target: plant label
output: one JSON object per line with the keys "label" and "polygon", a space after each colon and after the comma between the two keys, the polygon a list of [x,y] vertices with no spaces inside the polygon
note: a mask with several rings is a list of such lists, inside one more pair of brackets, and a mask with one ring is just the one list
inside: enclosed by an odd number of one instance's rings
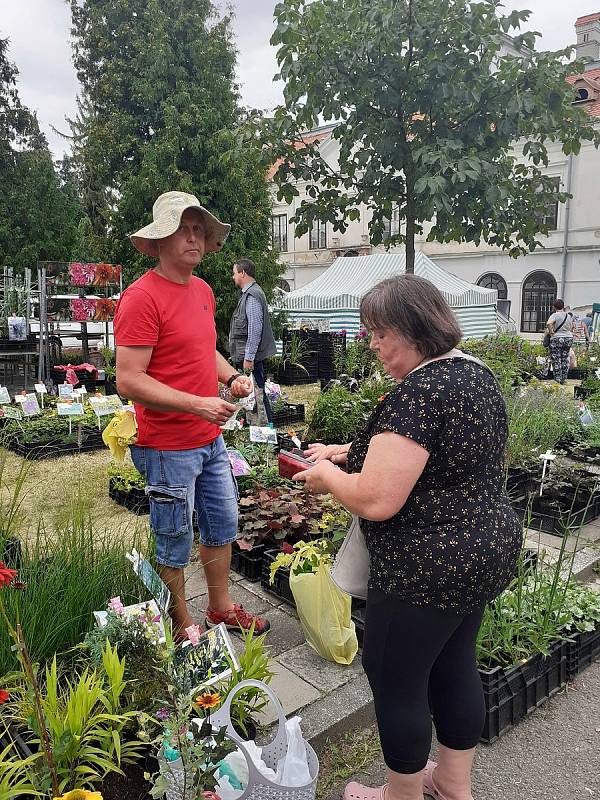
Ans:
{"label": "plant label", "polygon": [[25,417],[31,417],[40,414],[41,410],[38,401],[36,393],[27,394],[22,402],[22,407],[23,413]]}
{"label": "plant label", "polygon": [[246,476],[250,474],[251,470],[250,466],[245,458],[238,450],[229,448],[227,450],[234,477]]}
{"label": "plant label", "polygon": [[[90,398],[90,403],[94,412],[98,418],[115,413],[116,410],[118,410],[113,403],[109,403],[102,401],[98,402],[98,398]],[[91,402],[95,399],[97,402]]]}
{"label": "plant label", "polygon": [[194,645],[189,642],[184,642],[182,646],[176,649],[174,656],[174,671],[184,676],[189,676],[190,685],[194,687],[194,692],[214,684],[229,677],[232,672],[232,665],[237,671],[239,667],[226,626],[222,623],[217,626],[208,630],[200,636],[198,644]]}
{"label": "plant label", "polygon": [[74,394],[73,386],[68,383],[58,385],[59,397],[65,399],[69,399],[73,398]]}
{"label": "plant label", "polygon": [[73,390],[73,396],[79,398],[83,401],[85,394],[87,394],[87,389],[83,386],[77,388]]}
{"label": "plant label", "polygon": [[34,386],[36,393],[40,394],[42,395],[47,393],[47,388],[44,383],[36,383]]}
{"label": "plant label", "polygon": [[56,406],[57,410],[59,416],[74,416],[83,415],[84,412],[82,403],[62,403],[58,402]]}
{"label": "plant label", "polygon": [[11,398],[7,387],[0,386],[0,404],[11,404]]}
{"label": "plant label", "polygon": [[15,395],[15,399],[14,397],[16,403],[22,404],[24,403],[26,399],[27,393],[21,393],[17,395]]}
{"label": "plant label", "polygon": [[127,558],[132,562],[134,571],[144,585],[148,589],[162,611],[167,615],[170,601],[170,591],[158,574],[153,568],[149,561],[145,560],[134,548],[131,553],[127,554]]}
{"label": "plant label", "polygon": [[[133,617],[142,615],[149,607],[153,614],[154,618],[160,618],[159,624],[160,632],[159,643],[166,643],[166,637],[164,624],[164,620],[155,600],[153,599],[124,607],[122,615],[125,620]],[[108,620],[108,612],[105,610],[92,612],[98,627],[105,627]]]}
{"label": "plant label", "polygon": [[0,416],[6,419],[10,419],[21,420],[23,415],[20,409],[16,407],[8,405],[4,405],[0,407]]}
{"label": "plant label", "polygon": [[250,441],[257,443],[268,443],[277,444],[277,433],[275,428],[254,426],[250,426]]}

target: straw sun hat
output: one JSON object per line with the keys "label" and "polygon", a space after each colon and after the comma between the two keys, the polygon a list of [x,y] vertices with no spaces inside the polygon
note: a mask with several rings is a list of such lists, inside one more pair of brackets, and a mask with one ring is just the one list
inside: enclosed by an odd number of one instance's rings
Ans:
{"label": "straw sun hat", "polygon": [[177,231],[184,211],[191,208],[196,209],[201,213],[205,228],[205,252],[213,252],[222,249],[224,242],[230,231],[231,226],[220,222],[216,217],[203,207],[195,196],[183,192],[171,191],[160,195],[153,205],[153,222],[134,233],[130,235],[131,242],[139,251],[149,256],[159,257],[158,240],[166,238]]}

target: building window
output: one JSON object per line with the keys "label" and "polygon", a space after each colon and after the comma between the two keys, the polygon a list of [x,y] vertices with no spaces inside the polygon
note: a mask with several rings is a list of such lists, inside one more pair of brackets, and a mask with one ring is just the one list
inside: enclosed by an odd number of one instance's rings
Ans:
{"label": "building window", "polygon": [[393,237],[398,235],[400,231],[399,211],[399,207],[395,205],[392,209],[390,218],[384,220],[384,229],[383,240],[384,242],[388,241]]}
{"label": "building window", "polygon": [[276,287],[282,291],[285,292],[290,292],[291,288],[289,283],[286,279],[280,278],[276,280]]}
{"label": "building window", "polygon": [[287,252],[287,214],[272,215],[272,245],[275,250],[279,252]]}
{"label": "building window", "polygon": [[476,284],[484,288],[497,290],[498,299],[505,300],[507,299],[507,285],[502,276],[496,273],[487,273],[480,277]]}
{"label": "building window", "polygon": [[521,331],[529,333],[539,333],[543,332],[548,319],[553,312],[553,304],[556,299],[557,287],[556,281],[550,273],[543,271],[533,272],[523,283]]}
{"label": "building window", "polygon": [[310,230],[310,236],[309,245],[310,249],[326,249],[327,245],[326,236],[326,223],[320,220],[315,219]]}
{"label": "building window", "polygon": [[[549,205],[546,211],[541,218],[542,223],[547,226],[549,231],[557,230],[558,214],[558,201],[556,201]],[[553,179],[554,187],[557,192],[560,188],[560,177],[556,176]]]}
{"label": "building window", "polygon": [[583,36],[583,42],[586,43],[589,41],[589,35],[588,33],[584,33]]}

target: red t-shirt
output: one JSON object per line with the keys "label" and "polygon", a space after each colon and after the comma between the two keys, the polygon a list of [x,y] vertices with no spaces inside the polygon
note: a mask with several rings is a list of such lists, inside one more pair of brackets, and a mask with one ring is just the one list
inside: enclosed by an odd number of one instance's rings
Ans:
{"label": "red t-shirt", "polygon": [[[169,387],[199,396],[216,397],[218,393],[218,380],[216,362],[215,300],[212,290],[205,281],[193,276],[187,284],[174,283],[150,270],[125,290],[117,305],[114,323],[115,342],[117,346],[152,346],[153,350],[146,373]],[[204,446],[214,441],[221,432],[219,427],[193,414],[156,411],[135,403],[138,432],[137,445],[164,450],[185,450]]]}

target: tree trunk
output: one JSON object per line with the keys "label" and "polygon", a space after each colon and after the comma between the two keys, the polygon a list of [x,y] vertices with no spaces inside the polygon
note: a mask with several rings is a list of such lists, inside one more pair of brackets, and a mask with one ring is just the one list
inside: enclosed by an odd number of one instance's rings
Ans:
{"label": "tree trunk", "polygon": [[414,192],[414,180],[413,176],[407,173],[406,178],[406,222],[405,245],[406,262],[405,269],[406,274],[414,274],[415,254],[415,212],[413,200]]}

